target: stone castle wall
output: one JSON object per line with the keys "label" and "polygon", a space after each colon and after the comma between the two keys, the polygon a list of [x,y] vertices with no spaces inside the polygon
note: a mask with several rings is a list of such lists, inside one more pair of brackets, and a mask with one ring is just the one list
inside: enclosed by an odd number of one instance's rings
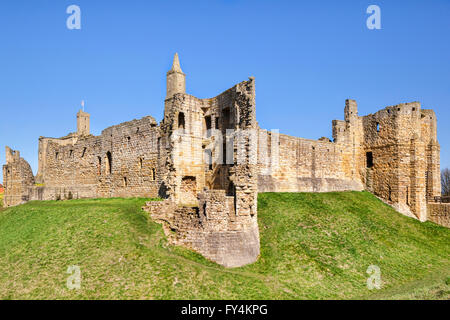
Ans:
{"label": "stone castle wall", "polygon": [[450,203],[428,203],[428,220],[447,227],[450,228]]}
{"label": "stone castle wall", "polygon": [[54,190],[54,192],[48,192],[44,199],[53,199],[63,198],[63,194],[59,194],[59,190],[63,189],[70,190],[75,198],[110,197],[130,197],[135,196],[150,197],[157,197],[158,193],[157,177],[159,170],[157,161],[158,157],[157,142],[159,132],[155,120],[151,117],[145,117],[105,129],[100,136],[84,135],[74,135],[69,139],[70,143],[61,144],[52,139],[40,138],[45,149],[39,151],[44,163],[40,173],[40,178],[46,189]]}
{"label": "stone castle wall", "polygon": [[250,218],[244,215],[238,215],[235,206],[235,197],[227,196],[224,190],[210,190],[199,193],[199,207],[178,206],[170,200],[149,202],[143,209],[149,212],[152,218],[162,224],[166,235],[173,244],[182,245],[198,252],[209,259],[227,267],[239,267],[254,262],[259,256],[259,233],[256,215]]}
{"label": "stone castle wall", "polygon": [[[345,147],[341,145],[327,141],[311,140],[289,136],[281,134],[277,139],[279,143],[273,147],[271,140],[273,135],[263,130],[261,136],[267,135],[269,138],[260,138],[259,149],[266,148],[269,161],[262,161],[265,159],[260,158],[259,170],[258,175],[258,184],[259,192],[323,192],[353,190],[363,190],[363,184],[352,179],[351,169],[348,162],[345,157]],[[276,156],[272,149],[278,148]]]}
{"label": "stone castle wall", "polygon": [[[362,117],[364,136],[363,147],[366,154],[366,183],[369,190],[381,197],[396,204],[403,211],[411,211],[420,221],[425,221],[427,214],[427,201],[440,194],[440,182],[438,178],[440,174],[439,161],[439,147],[436,136],[436,121],[434,113],[430,110],[422,110],[419,102],[414,102],[385,108],[373,115]],[[369,152],[372,165],[367,164]]]}
{"label": "stone castle wall", "polygon": [[[167,92],[163,119],[159,125],[151,116],[109,127],[98,136],[90,135],[90,115],[82,110],[77,115],[77,132],[61,138],[39,137],[39,163],[37,176],[33,176],[30,166],[18,153],[7,148],[7,163],[3,168],[6,206],[16,205],[30,200],[50,200],[104,197],[161,197],[164,201],[148,203],[145,208],[154,219],[162,223],[172,243],[184,245],[225,266],[238,266],[256,261],[259,251],[259,234],[257,222],[257,192],[322,192],[352,190],[369,190],[404,213],[425,221],[430,214],[447,207],[437,209],[428,203],[441,192],[436,116],[432,110],[424,110],[417,102],[388,107],[374,114],[359,117],[356,100],[346,100],[343,120],[332,121],[333,139],[308,140],[260,129],[256,121],[255,84],[254,77],[242,82],[213,98],[201,99],[185,93],[185,79],[176,54],[172,68],[167,74]],[[439,223],[448,224],[439,218]]]}

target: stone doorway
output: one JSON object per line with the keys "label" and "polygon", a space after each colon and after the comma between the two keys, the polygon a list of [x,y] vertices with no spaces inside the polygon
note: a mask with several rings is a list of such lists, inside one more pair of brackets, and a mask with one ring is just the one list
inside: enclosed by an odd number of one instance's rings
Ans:
{"label": "stone doorway", "polygon": [[181,181],[180,191],[180,201],[182,204],[186,204],[188,205],[197,203],[197,184],[196,177],[194,176],[184,176]]}

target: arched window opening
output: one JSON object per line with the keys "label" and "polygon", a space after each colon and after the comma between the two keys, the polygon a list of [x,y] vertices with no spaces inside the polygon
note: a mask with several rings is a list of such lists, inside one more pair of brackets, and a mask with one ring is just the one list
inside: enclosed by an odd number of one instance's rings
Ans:
{"label": "arched window opening", "polygon": [[231,115],[230,108],[225,108],[223,111],[223,124],[224,128],[222,129],[232,129],[231,126]]}
{"label": "arched window opening", "polygon": [[206,137],[210,137],[211,135],[212,122],[211,121],[211,116],[206,116],[205,119],[206,135]]}
{"label": "arched window opening", "polygon": [[106,161],[107,159],[106,166],[106,172],[107,174],[111,174],[112,172],[112,157],[111,152],[108,151],[106,155]]}
{"label": "arched window opening", "polygon": [[185,127],[185,117],[183,112],[179,112],[178,117],[178,129],[183,129],[184,131]]}
{"label": "arched window opening", "polygon": [[98,160],[97,168],[98,170],[98,174],[100,177],[101,173],[101,167],[102,163],[102,159],[99,155]]}

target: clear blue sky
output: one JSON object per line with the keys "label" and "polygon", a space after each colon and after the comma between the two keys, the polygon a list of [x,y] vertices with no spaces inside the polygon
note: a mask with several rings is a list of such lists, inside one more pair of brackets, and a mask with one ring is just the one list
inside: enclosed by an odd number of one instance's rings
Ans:
{"label": "clear blue sky", "polygon": [[[20,150],[23,156],[37,172],[38,136],[60,137],[76,130],[76,114],[82,99],[86,100],[86,111],[91,114],[91,132],[97,135],[108,126],[149,115],[161,121],[165,91],[165,74],[170,67],[174,52],[179,52],[182,67],[187,76],[187,92],[201,98],[212,97],[250,76],[256,76],[257,115],[260,126],[267,129],[279,129],[282,133],[315,139],[325,136],[331,137],[331,120],[342,119],[345,98],[357,99],[360,115],[373,113],[385,106],[420,100],[423,108],[433,108],[438,115],[438,136],[441,146],[441,166],[450,168],[450,0],[411,1],[291,1],[239,0],[171,1],[13,0],[1,0],[0,7],[0,164],[5,162],[4,145]],[[66,25],[66,8],[73,3],[81,7],[81,30],[67,30]],[[368,30],[366,26],[366,8],[372,4],[380,5],[382,30]]]}

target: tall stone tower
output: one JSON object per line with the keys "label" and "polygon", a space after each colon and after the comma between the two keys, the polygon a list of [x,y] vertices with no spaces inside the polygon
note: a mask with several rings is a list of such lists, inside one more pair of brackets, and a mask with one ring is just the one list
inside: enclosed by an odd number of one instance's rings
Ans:
{"label": "tall stone tower", "polygon": [[179,93],[185,93],[185,75],[182,71],[180,65],[180,64],[177,52],[174,57],[172,68],[167,73],[167,92],[166,99],[167,99],[171,98],[174,94]]}
{"label": "tall stone tower", "polygon": [[90,133],[90,114],[87,113],[81,110],[77,113],[77,134],[80,135],[89,135]]}

